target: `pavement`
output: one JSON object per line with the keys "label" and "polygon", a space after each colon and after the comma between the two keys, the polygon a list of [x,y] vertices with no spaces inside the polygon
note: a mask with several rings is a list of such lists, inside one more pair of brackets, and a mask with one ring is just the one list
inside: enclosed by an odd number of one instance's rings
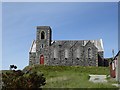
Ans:
{"label": "pavement", "polygon": [[107,82],[106,77],[106,75],[89,75],[90,77],[89,81],[96,83],[106,83]]}
{"label": "pavement", "polygon": [[112,84],[112,85],[120,88],[120,84]]}

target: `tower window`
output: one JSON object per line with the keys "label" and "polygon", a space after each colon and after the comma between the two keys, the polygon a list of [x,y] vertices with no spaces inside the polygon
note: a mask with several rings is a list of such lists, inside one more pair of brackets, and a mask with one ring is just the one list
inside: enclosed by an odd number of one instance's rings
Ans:
{"label": "tower window", "polygon": [[77,48],[76,55],[77,58],[80,58],[80,50],[81,49]]}
{"label": "tower window", "polygon": [[45,32],[43,30],[41,33],[41,39],[45,39]]}
{"label": "tower window", "polygon": [[55,47],[54,52],[54,58],[57,58],[58,56],[57,49]]}
{"label": "tower window", "polygon": [[70,56],[69,55],[68,49],[65,49],[65,57],[66,59]]}

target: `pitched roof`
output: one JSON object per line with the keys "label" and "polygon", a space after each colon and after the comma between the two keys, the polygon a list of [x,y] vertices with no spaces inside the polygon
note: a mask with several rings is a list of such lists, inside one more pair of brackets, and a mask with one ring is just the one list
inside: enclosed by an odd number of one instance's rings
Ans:
{"label": "pitched roof", "polygon": [[36,42],[37,41],[33,40],[32,45],[29,52],[36,52]]}
{"label": "pitched roof", "polygon": [[[83,42],[83,46],[85,46],[89,41],[95,45],[96,47],[97,48],[98,48],[99,53],[100,51],[104,51],[103,44],[103,43],[102,39],[98,39],[100,40],[56,40],[51,42],[53,45],[54,41],[55,43],[60,42],[62,42],[67,41],[65,42],[69,41],[67,42],[71,41],[75,42],[73,41]],[[32,45],[30,49],[30,52],[36,52],[36,42],[37,41],[33,40]]]}
{"label": "pitched roof", "polygon": [[89,41],[93,43],[98,49],[98,51],[104,51],[103,44],[103,43],[102,39],[98,39],[100,40],[84,40],[84,44],[85,46],[88,42]]}
{"label": "pitched roof", "polygon": [[83,44],[81,45],[85,46],[89,41],[95,45],[99,52],[102,51],[104,51],[103,44],[103,43],[102,39],[97,40],[55,40],[50,43],[53,44],[53,43],[56,44],[54,43],[66,42],[72,43],[73,41],[75,43],[77,41],[78,42],[82,42]]}

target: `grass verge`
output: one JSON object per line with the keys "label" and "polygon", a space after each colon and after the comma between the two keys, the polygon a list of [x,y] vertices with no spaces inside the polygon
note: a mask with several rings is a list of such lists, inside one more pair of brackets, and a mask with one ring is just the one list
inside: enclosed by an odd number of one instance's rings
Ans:
{"label": "grass verge", "polygon": [[[41,71],[43,74],[44,72],[44,74],[46,78],[46,85],[42,87],[45,88],[116,88],[114,85],[113,87],[111,82],[105,83],[95,83],[89,82],[89,74],[94,74],[105,75],[109,75],[110,71],[109,73],[109,67],[90,67],[74,66],[50,66],[38,65],[34,65],[36,66],[32,66],[32,70],[35,71]],[[29,66],[24,69],[25,70],[27,69],[30,68]]]}

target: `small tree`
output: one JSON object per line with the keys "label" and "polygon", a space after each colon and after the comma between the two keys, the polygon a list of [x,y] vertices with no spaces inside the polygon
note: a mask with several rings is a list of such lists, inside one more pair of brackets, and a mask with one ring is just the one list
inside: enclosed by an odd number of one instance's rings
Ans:
{"label": "small tree", "polygon": [[39,88],[47,83],[45,83],[45,78],[43,74],[39,73],[41,74],[39,74],[36,72],[27,73],[27,74],[20,70],[15,71],[14,69],[13,71],[4,73],[2,73],[2,78],[3,82],[2,89],[10,88],[14,88],[18,89],[19,88]]}
{"label": "small tree", "polygon": [[14,69],[12,68],[17,69],[17,66],[13,65],[10,65],[10,70]]}
{"label": "small tree", "polygon": [[14,69],[17,69],[17,66],[14,66]]}

